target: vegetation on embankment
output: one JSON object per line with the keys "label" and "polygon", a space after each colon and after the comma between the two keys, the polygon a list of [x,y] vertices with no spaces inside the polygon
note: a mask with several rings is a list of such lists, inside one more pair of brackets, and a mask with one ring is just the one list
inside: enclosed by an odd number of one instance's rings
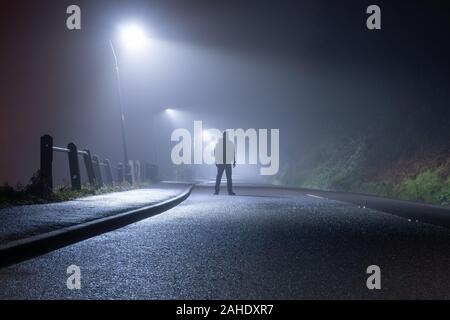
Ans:
{"label": "vegetation on embankment", "polygon": [[450,185],[449,166],[448,165],[435,168],[430,168],[411,178],[406,178],[398,184],[393,187],[392,194],[404,199],[434,203],[445,204],[450,205]]}
{"label": "vegetation on embankment", "polygon": [[364,193],[406,200],[422,202],[445,205],[450,205],[450,166],[448,162],[447,164],[435,167],[431,166],[416,173],[408,173],[402,178],[395,179],[387,176],[381,177],[371,177],[360,172],[355,168],[333,164],[320,164],[315,167],[308,173],[301,169],[298,170],[296,175],[286,174],[284,180],[286,180],[286,176],[290,176],[287,182],[288,185],[326,190]]}
{"label": "vegetation on embankment", "polygon": [[407,118],[400,116],[384,123],[378,122],[351,130],[334,128],[321,138],[320,142],[303,149],[303,153],[298,156],[299,160],[289,162],[281,171],[278,183],[294,186],[327,190],[364,193],[414,201],[445,205],[450,205],[450,126],[448,112],[430,118],[417,116]]}

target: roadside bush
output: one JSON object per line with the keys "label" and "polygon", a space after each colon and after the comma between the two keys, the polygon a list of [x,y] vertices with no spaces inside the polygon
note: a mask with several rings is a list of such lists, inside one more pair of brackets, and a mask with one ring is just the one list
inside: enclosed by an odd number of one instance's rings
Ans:
{"label": "roadside bush", "polygon": [[409,200],[436,203],[448,203],[450,199],[450,178],[443,177],[442,173],[444,169],[443,167],[435,169],[429,169],[421,173],[414,178],[408,178],[403,181],[394,188],[394,194],[401,198]]}

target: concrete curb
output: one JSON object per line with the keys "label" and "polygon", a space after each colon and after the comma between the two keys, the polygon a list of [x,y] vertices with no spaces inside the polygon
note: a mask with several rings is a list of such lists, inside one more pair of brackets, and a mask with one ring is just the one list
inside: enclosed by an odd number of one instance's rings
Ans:
{"label": "concrete curb", "polygon": [[0,269],[44,254],[69,245],[125,226],[166,211],[176,206],[188,198],[194,186],[192,185],[179,195],[173,198],[145,207],[122,213],[109,217],[102,218],[77,225],[64,228],[43,234],[11,242],[6,245],[0,247]]}

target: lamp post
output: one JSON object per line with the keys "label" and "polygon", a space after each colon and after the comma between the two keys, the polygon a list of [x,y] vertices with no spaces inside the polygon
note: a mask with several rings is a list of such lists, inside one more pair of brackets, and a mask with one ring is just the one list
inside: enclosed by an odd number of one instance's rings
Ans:
{"label": "lamp post", "polygon": [[[121,120],[120,122],[121,126],[121,132],[123,153],[124,167],[124,174],[125,180],[130,183],[132,182],[131,171],[129,165],[128,149],[127,145],[125,129],[125,116],[123,103],[122,90],[119,68],[118,59],[115,47],[113,41],[110,39],[109,41],[111,50],[114,58],[115,66],[115,70],[117,81],[117,85],[119,100],[119,104]],[[145,34],[142,28],[134,24],[122,26],[120,30],[120,36],[123,43],[126,48],[133,50],[141,49],[145,46],[146,38]]]}
{"label": "lamp post", "polygon": [[129,162],[127,145],[126,141],[125,124],[125,118],[123,104],[122,91],[118,61],[115,49],[112,40],[110,40],[110,45],[112,53],[114,57],[115,65],[115,69],[117,81],[117,85],[119,100],[119,104],[121,120],[120,122],[121,128],[122,146],[123,150],[124,170],[124,176],[125,180],[131,183],[129,166]]}

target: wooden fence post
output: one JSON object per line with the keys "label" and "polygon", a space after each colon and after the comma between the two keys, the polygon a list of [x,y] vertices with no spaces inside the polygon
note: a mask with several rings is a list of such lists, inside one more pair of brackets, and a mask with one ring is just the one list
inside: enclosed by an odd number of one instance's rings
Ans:
{"label": "wooden fence post", "polygon": [[134,180],[133,177],[133,162],[132,160],[128,160],[130,161],[126,164],[124,164],[124,175],[125,179],[128,183],[132,185]]}
{"label": "wooden fence post", "polygon": [[136,184],[135,183],[135,163],[133,160],[129,160],[129,163],[126,169],[125,170],[126,176],[128,173],[128,177],[127,181],[132,185]]}
{"label": "wooden fence post", "polygon": [[111,164],[109,159],[105,159],[105,176],[106,184],[109,186],[114,186],[112,171]]}
{"label": "wooden fence post", "polygon": [[81,181],[79,165],[78,156],[78,151],[77,146],[73,143],[69,143],[67,147],[69,150],[68,156],[69,162],[70,177],[71,181],[72,190],[81,190]]}
{"label": "wooden fence post", "polygon": [[141,162],[138,160],[137,159],[134,163],[134,171],[135,183],[140,183],[141,181],[140,177],[141,167]]}
{"label": "wooden fence post", "polygon": [[85,153],[83,155],[85,166],[88,178],[89,183],[91,186],[92,187],[97,187],[96,177],[95,176],[92,162],[92,158],[89,149],[84,149]]}
{"label": "wooden fence post", "polygon": [[53,185],[52,163],[53,161],[53,137],[49,135],[45,135],[40,137],[40,182],[41,186],[40,186],[42,194],[48,194],[52,193]]}
{"label": "wooden fence post", "polygon": [[118,181],[121,185],[124,182],[125,176],[123,163],[119,163],[117,164],[118,170]]}
{"label": "wooden fence post", "polygon": [[96,155],[95,155],[92,157],[94,170],[98,189],[99,188],[103,187],[103,182],[100,165],[100,161],[98,156]]}
{"label": "wooden fence post", "polygon": [[145,181],[144,182],[148,179],[146,179],[147,163],[144,161],[142,161],[141,166],[141,181]]}

